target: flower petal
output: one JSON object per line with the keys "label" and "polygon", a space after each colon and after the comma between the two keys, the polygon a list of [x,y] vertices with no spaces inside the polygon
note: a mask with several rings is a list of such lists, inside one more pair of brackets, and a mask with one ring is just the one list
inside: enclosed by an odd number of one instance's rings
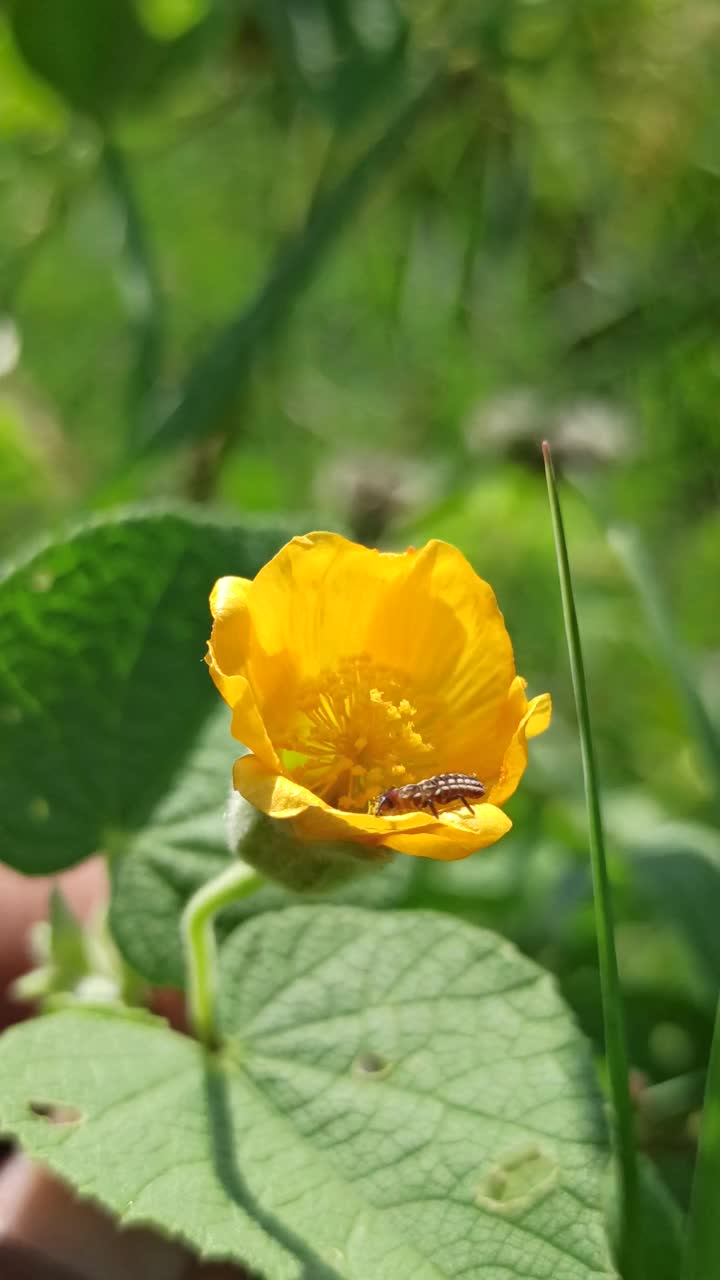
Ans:
{"label": "flower petal", "polygon": [[424,813],[410,813],[388,818],[362,813],[347,813],[331,808],[309,791],[283,776],[271,772],[252,756],[246,756],[236,761],[233,772],[234,786],[248,801],[273,818],[291,820],[293,832],[302,840],[341,840],[382,846],[406,854],[448,861],[460,859],[500,839],[512,826],[510,819],[493,805],[485,803],[473,807],[472,817],[454,811],[441,814],[438,819]]}
{"label": "flower petal", "polygon": [[383,841],[384,846],[405,854],[445,861],[460,860],[499,840],[512,827],[512,822],[502,810],[491,804],[485,803],[473,807],[473,819],[455,812],[443,813],[430,830],[390,836]]}
{"label": "flower petal", "polygon": [[258,696],[258,706],[271,738],[276,741],[287,732],[288,717],[296,706],[298,685],[316,678],[322,671],[336,671],[340,657],[359,653],[363,647],[362,628],[358,626],[358,601],[369,601],[378,585],[367,562],[380,560],[379,553],[360,547],[333,533],[317,533],[293,538],[259,572],[245,598],[247,612],[240,624],[243,635],[235,653]]}
{"label": "flower petal", "polygon": [[210,597],[210,606],[214,621],[206,659],[213,681],[224,699],[232,709],[232,735],[263,761],[267,768],[279,769],[279,761],[269,737],[250,682],[244,674],[248,641],[249,618],[246,602],[248,592],[252,585],[250,580],[234,577],[223,577],[216,582]]}
{"label": "flower petal", "polygon": [[280,819],[293,819],[293,830],[301,840],[342,840],[374,844],[386,843],[384,839],[389,830],[405,832],[424,830],[432,828],[436,820],[424,813],[407,813],[393,818],[379,817],[373,814],[347,812],[333,808],[306,788],[283,775],[268,769],[255,756],[245,756],[236,761],[233,770],[234,786],[249,802],[269,816]]}
{"label": "flower petal", "polygon": [[526,738],[532,738],[546,731],[552,720],[552,702],[550,694],[544,693],[535,697],[529,705],[529,712],[525,720]]}
{"label": "flower petal", "polygon": [[269,769],[279,769],[280,763],[266,730],[248,681],[243,676],[227,676],[219,670],[209,654],[206,659],[214,683],[232,710],[231,732],[234,737],[258,757]]}
{"label": "flower petal", "polygon": [[[453,546],[433,540],[418,552],[380,553],[350,542],[336,534],[319,532],[292,539],[251,581],[230,577],[217,581],[210,600],[214,621],[207,660],[215,683],[233,710],[233,733],[253,754],[235,762],[235,787],[258,808],[273,817],[288,820],[299,839],[356,842],[442,860],[460,859],[500,838],[512,824],[498,807],[515,791],[527,763],[527,740],[549,726],[551,706],[548,694],[527,701],[524,679],[516,675],[511,643],[492,590]],[[409,701],[416,731],[430,748],[435,771],[477,773],[488,789],[487,800],[467,815],[455,809],[437,817],[421,811],[390,817],[338,810],[284,774],[274,743],[285,747],[284,764],[301,702],[355,658],[367,664],[367,678],[383,694],[382,681]]]}
{"label": "flower petal", "polygon": [[214,620],[210,644],[211,651],[218,669],[229,676],[244,673],[246,657],[249,617],[247,607],[247,597],[252,585],[251,580],[229,576],[216,581],[210,596],[210,608]]}
{"label": "flower petal", "polygon": [[531,700],[507,747],[497,781],[491,787],[488,794],[488,800],[495,805],[501,805],[514,793],[527,766],[528,754],[527,740],[545,731],[551,722],[552,706],[550,695],[545,692]]}
{"label": "flower petal", "polygon": [[491,587],[477,575],[465,557],[453,546],[435,539],[406,561],[404,574],[398,574],[379,611],[371,620],[368,649],[380,662],[395,663],[405,669],[416,687],[433,694],[442,705],[446,724],[453,725],[471,715],[491,720],[497,707],[503,704],[515,671],[511,642]]}
{"label": "flower petal", "polygon": [[365,644],[358,628],[358,611],[364,614],[375,599],[383,577],[379,570],[383,562],[403,558],[398,556],[383,557],[336,534],[319,532],[293,538],[258,572],[247,600],[252,622],[253,657],[259,659],[295,652],[299,653],[304,673],[310,676],[334,667],[338,656],[359,651]]}
{"label": "flower petal", "polygon": [[[259,573],[242,601],[248,612],[248,630],[243,642],[251,684],[258,692],[258,705],[272,739],[281,736],[298,682],[335,670],[343,659],[367,654],[382,680],[382,669],[394,671],[407,683],[407,697],[422,706],[433,724],[417,726],[436,745],[438,758],[449,761],[445,768],[497,775],[509,736],[499,743],[496,730],[515,671],[512,646],[492,589],[477,575],[463,555],[451,545],[433,540],[418,552],[382,553],[355,544],[335,534],[319,532],[292,539]],[[472,743],[473,758],[458,758],[457,742],[461,737]]]}

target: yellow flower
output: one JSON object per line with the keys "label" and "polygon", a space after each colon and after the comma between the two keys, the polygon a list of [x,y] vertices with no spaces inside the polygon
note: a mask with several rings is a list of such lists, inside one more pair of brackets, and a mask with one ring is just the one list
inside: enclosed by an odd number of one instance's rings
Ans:
{"label": "yellow flower", "polygon": [[[401,554],[381,553],[352,543],[335,534],[319,532],[292,539],[251,581],[229,576],[216,582],[210,601],[214,621],[207,659],[215,684],[232,710],[232,734],[250,750],[234,764],[234,786],[250,803],[272,818],[286,820],[293,834],[303,840],[349,841],[442,860],[459,859],[498,840],[512,825],[501,807],[515,791],[527,763],[527,739],[547,729],[552,709],[548,693],[527,701],[524,680],[516,674],[511,643],[494,595],[457,549],[439,540]],[[369,811],[373,800],[386,789],[448,772],[475,773],[486,787],[485,797],[468,812],[462,808],[378,816]]]}

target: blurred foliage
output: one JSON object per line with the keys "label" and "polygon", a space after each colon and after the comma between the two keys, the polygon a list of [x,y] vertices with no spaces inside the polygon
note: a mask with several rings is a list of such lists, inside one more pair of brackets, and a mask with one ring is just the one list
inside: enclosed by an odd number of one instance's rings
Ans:
{"label": "blurred foliage", "polygon": [[[720,713],[720,634],[715,597],[720,557],[720,372],[718,207],[720,200],[720,10],[708,0],[486,0],[245,0],[8,0],[0,11],[0,542],[9,554],[26,537],[72,515],[148,496],[219,502],[238,514],[297,515],[296,527],[344,527],[366,541],[396,545],[438,535],[457,543],[496,589],[532,690],[551,689],[557,710],[552,734],[537,744],[527,787],[514,803],[515,830],[498,852],[461,865],[425,868],[414,899],[498,927],[557,972],[586,1029],[599,1037],[601,1023],[576,734],[538,442],[547,435],[572,486],[565,503],[602,773],[606,784],[633,1061],[651,1082],[703,1069],[707,1059],[720,960],[710,926],[720,903],[720,858],[712,831],[714,789],[671,674],[605,526],[628,523],[638,529],[666,598],[686,670],[716,721]],[[688,1128],[666,1148],[654,1132],[647,1143],[674,1185],[683,1189],[693,1143]]]}

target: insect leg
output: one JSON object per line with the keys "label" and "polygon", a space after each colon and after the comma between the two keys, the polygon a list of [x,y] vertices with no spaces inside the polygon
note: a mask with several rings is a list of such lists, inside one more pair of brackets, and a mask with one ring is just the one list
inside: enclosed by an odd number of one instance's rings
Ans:
{"label": "insect leg", "polygon": [[428,801],[428,807],[433,814],[435,818],[439,818],[439,813],[433,798]]}
{"label": "insect leg", "polygon": [[461,795],[460,798],[463,804],[471,815],[474,816],[474,812],[465,795]]}

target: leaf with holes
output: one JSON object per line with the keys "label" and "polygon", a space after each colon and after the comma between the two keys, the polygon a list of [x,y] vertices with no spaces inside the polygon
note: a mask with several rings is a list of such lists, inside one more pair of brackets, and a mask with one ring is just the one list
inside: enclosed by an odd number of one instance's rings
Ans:
{"label": "leaf with holes", "polygon": [[229,572],[251,577],[286,538],[275,530],[249,530],[177,510],[106,516],[41,549],[5,572],[0,584],[0,858],[26,873],[48,872],[72,865],[98,849],[124,849],[146,824],[185,767],[196,740],[219,703],[202,661],[209,629],[208,594],[216,577]]}
{"label": "leaf with holes", "polygon": [[187,1242],[206,1258],[239,1260],[270,1280],[333,1280],[506,1280],[609,1280],[613,1275],[601,1210],[601,1184],[606,1155],[602,1110],[588,1049],[549,977],[498,937],[432,912],[375,913],[353,908],[296,907],[259,917],[236,930],[222,950],[224,1051],[206,1058],[196,1043],[167,1029],[73,1010],[13,1028],[0,1042],[0,1127],[77,1189],[105,1205],[125,1223],[148,1223]]}

